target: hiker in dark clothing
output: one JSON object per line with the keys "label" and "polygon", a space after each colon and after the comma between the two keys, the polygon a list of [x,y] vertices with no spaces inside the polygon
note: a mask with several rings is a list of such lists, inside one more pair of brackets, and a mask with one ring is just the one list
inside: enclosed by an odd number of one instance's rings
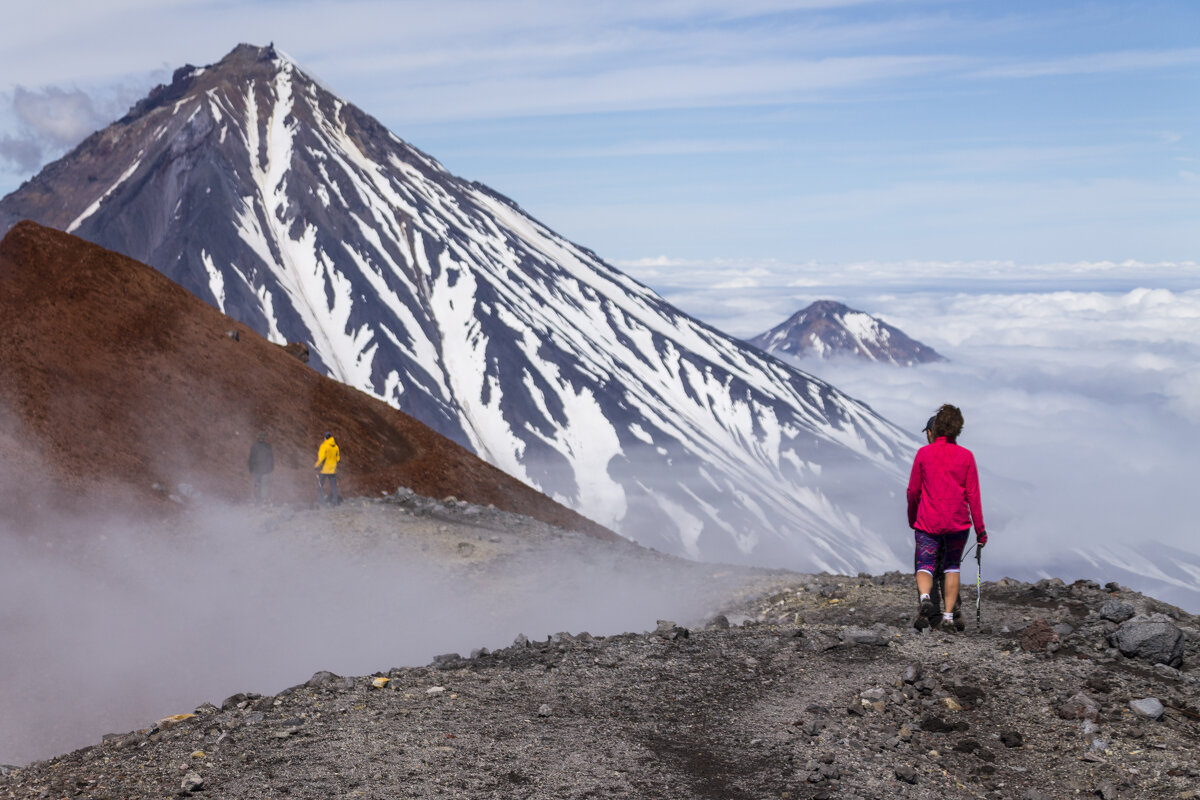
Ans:
{"label": "hiker in dark clothing", "polygon": [[269,477],[274,468],[273,448],[266,440],[266,433],[260,431],[250,449],[248,468],[253,478],[253,501],[260,504],[267,502]]}
{"label": "hiker in dark clothing", "polygon": [[964,424],[961,410],[947,403],[941,406],[926,431],[931,443],[919,450],[914,461],[907,492],[909,525],[914,530],[916,580],[920,597],[920,605],[916,626],[921,629],[931,617],[936,621],[936,611],[931,595],[939,562],[944,572],[944,608],[941,621],[943,629],[963,630],[962,618],[955,619],[954,613],[960,582],[960,561],[972,524],[975,528],[977,545],[980,549],[988,542],[981,507],[978,474],[973,454],[955,442]]}

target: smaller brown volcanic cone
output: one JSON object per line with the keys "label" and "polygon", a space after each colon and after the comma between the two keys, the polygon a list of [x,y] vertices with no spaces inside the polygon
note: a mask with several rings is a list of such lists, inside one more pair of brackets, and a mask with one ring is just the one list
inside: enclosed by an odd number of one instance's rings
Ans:
{"label": "smaller brown volcanic cone", "polygon": [[165,508],[168,494],[192,494],[228,503],[246,502],[250,493],[248,453],[258,431],[265,431],[276,455],[270,493],[275,501],[315,501],[314,459],[324,431],[332,431],[343,455],[338,477],[343,496],[378,496],[404,485],[423,495],[486,504],[608,539],[621,538],[490,465],[409,416],[361,392],[318,374],[290,353],[204,303],[148,266],[67,234],[22,221],[0,243],[0,446],[2,450],[0,512],[10,516],[36,506],[72,507]]}

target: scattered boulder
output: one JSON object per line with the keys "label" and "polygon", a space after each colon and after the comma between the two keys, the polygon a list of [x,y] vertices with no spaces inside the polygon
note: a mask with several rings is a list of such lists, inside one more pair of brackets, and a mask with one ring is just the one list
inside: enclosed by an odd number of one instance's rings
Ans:
{"label": "scattered boulder", "polygon": [[1119,624],[1128,620],[1135,615],[1135,607],[1130,603],[1114,598],[1110,598],[1101,607],[1099,613],[1102,619],[1108,620]]}
{"label": "scattered boulder", "polygon": [[245,704],[249,697],[243,693],[237,693],[226,698],[222,703],[220,707],[222,711],[228,711],[238,707],[241,704]]}
{"label": "scattered boulder", "polygon": [[463,658],[457,653],[447,653],[434,656],[431,666],[435,669],[442,670],[449,670],[456,669],[462,666]]}
{"label": "scattered boulder", "polygon": [[841,635],[841,642],[848,646],[865,645],[886,647],[896,634],[896,630],[880,622],[868,629],[854,627],[846,628]]}
{"label": "scattered boulder", "polygon": [[916,784],[917,780],[917,774],[914,768],[908,765],[902,765],[895,768],[894,773],[896,777],[900,780],[910,784]]}
{"label": "scattered boulder", "polygon": [[963,704],[964,708],[970,709],[976,707],[984,700],[986,693],[981,687],[965,683],[956,683],[949,687],[949,691]]}
{"label": "scattered boulder", "polygon": [[189,794],[200,790],[204,784],[204,780],[202,776],[196,772],[192,771],[188,771],[182,780],[181,785],[181,790],[185,793]]}
{"label": "scattered boulder", "polygon": [[1165,711],[1163,704],[1156,698],[1150,697],[1148,698],[1137,699],[1129,701],[1129,706],[1134,712],[1140,716],[1155,720],[1161,719]]}
{"label": "scattered boulder", "polygon": [[1006,748],[1018,748],[1023,746],[1023,737],[1021,733],[1014,730],[1010,730],[1001,734],[1000,739]]}
{"label": "scattered boulder", "polygon": [[658,620],[654,635],[667,640],[684,639],[689,638],[690,634],[689,629],[676,625],[675,621],[665,620]]}
{"label": "scattered boulder", "polygon": [[1060,705],[1058,709],[1058,716],[1063,719],[1074,720],[1090,720],[1094,721],[1099,718],[1100,706],[1092,697],[1080,691]]}
{"label": "scattered boulder", "polygon": [[[326,686],[341,678],[334,673],[327,671],[318,671],[306,682],[305,686],[311,688],[318,688]],[[226,703],[230,702],[227,699]]]}
{"label": "scattered boulder", "polygon": [[1060,640],[1069,636],[1075,631],[1074,627],[1067,623],[1059,623],[1052,626],[1052,630],[1059,636]]}
{"label": "scattered boulder", "polygon": [[948,733],[954,731],[965,731],[969,729],[969,724],[964,721],[959,721],[951,723],[933,714],[926,714],[921,719],[921,730],[933,733]]}
{"label": "scattered boulder", "polygon": [[1059,642],[1059,636],[1043,618],[1037,618],[1020,633],[1020,647],[1027,652],[1045,652],[1049,644]]}
{"label": "scattered boulder", "polygon": [[1156,619],[1137,617],[1124,622],[1109,638],[1109,642],[1125,656],[1144,660],[1152,664],[1164,664],[1177,668],[1182,665],[1185,642],[1185,638],[1181,630],[1166,618],[1161,616]]}
{"label": "scattered boulder", "polygon": [[730,620],[723,614],[718,614],[706,623],[706,629],[727,630],[730,628]]}
{"label": "scattered boulder", "polygon": [[160,719],[156,724],[157,729],[164,731],[174,727],[187,720],[194,718],[197,715],[188,713],[190,714],[181,714],[173,715]]}
{"label": "scattered boulder", "polygon": [[355,686],[353,677],[342,677],[334,673],[327,671],[318,671],[304,684],[308,688],[351,689]]}

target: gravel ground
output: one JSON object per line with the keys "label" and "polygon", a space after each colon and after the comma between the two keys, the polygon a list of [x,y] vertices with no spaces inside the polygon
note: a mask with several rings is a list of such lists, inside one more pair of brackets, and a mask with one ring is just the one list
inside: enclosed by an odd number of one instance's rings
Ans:
{"label": "gravel ground", "polygon": [[[669,575],[699,577],[724,599],[720,614],[704,620],[659,621],[648,608],[644,631],[599,637],[577,630],[496,650],[438,656],[430,665],[348,678],[325,673],[271,696],[239,694],[54,759],[2,771],[0,797],[144,798],[183,795],[240,798],[492,798],[959,798],[1200,798],[1200,705],[1193,665],[1200,663],[1198,618],[1112,584],[1002,581],[983,584],[982,624],[976,624],[971,586],[965,631],[915,631],[912,577],[805,575],[698,565],[574,535],[487,509],[402,494],[329,511],[323,535],[293,542],[293,547],[352,549],[366,558],[436,556],[453,573],[500,576],[530,552],[570,551],[577,560],[660,561]],[[310,510],[261,510],[263,524],[286,536]]]}

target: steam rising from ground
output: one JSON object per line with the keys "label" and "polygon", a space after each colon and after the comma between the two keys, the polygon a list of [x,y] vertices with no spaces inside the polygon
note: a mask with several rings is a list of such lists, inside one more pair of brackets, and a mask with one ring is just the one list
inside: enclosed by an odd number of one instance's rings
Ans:
{"label": "steam rising from ground", "polygon": [[604,633],[653,629],[656,617],[689,621],[707,613],[709,574],[626,558],[590,544],[577,551],[549,545],[544,555],[522,557],[469,579],[428,559],[395,560],[307,546],[329,523],[327,514],[301,512],[273,533],[234,510],[219,510],[193,517],[181,526],[128,525],[115,520],[57,523],[46,533],[10,528],[0,538],[0,762],[21,763],[98,742],[104,733],[128,731],[240,691],[270,694],[306,680],[318,669],[358,676],[398,666],[427,664],[435,654],[508,646],[519,632],[538,639],[557,631]]}

